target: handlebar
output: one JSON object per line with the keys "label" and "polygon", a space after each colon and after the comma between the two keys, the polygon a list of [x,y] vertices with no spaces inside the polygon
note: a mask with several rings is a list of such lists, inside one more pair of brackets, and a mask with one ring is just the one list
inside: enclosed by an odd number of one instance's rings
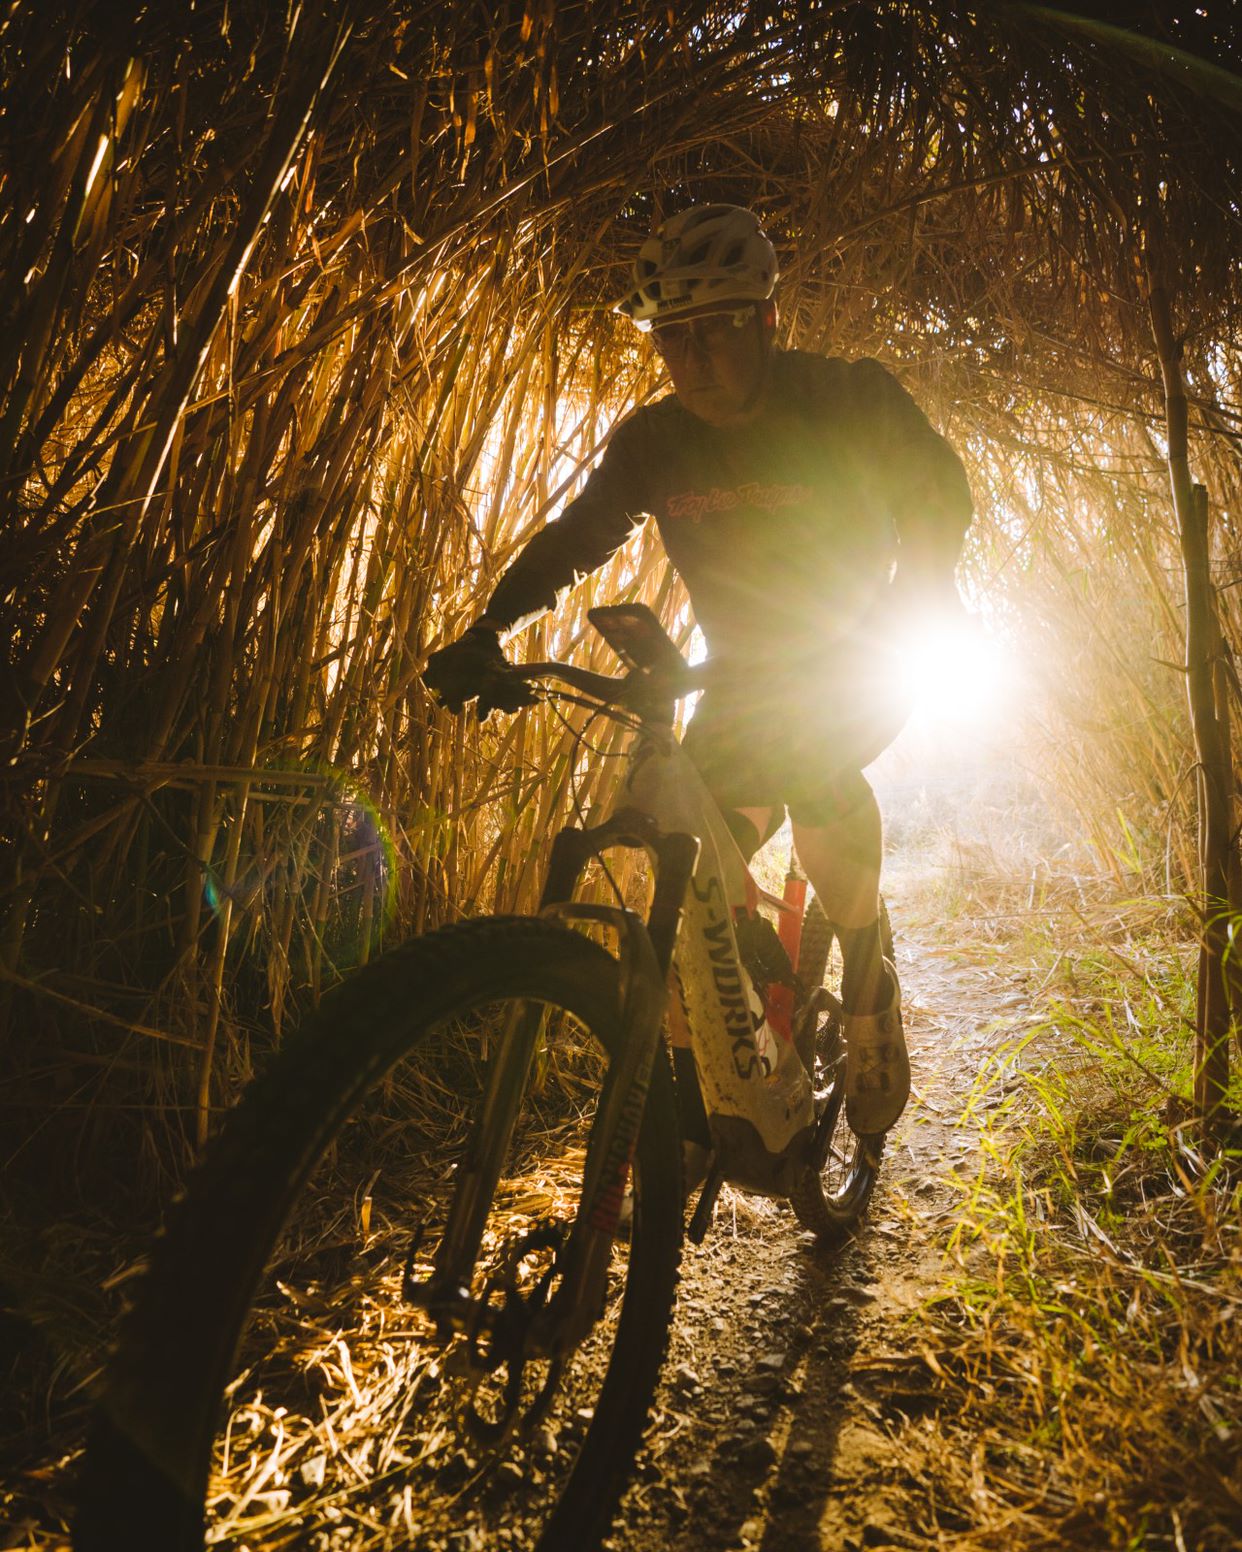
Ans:
{"label": "handlebar", "polygon": [[[638,699],[649,700],[654,696],[663,699],[680,699],[704,688],[710,673],[708,662],[689,667],[674,676],[637,668],[619,676],[611,676],[557,661],[537,661],[511,666],[513,675],[529,683],[543,679],[555,679],[582,693],[608,704],[626,704]],[[636,697],[633,692],[640,687],[642,693]]]}
{"label": "handlebar", "polygon": [[674,702],[705,687],[712,670],[706,662],[691,668],[647,605],[630,603],[591,607],[587,617],[621,659],[628,671],[623,676],[610,676],[556,661],[541,661],[506,666],[506,676],[525,682],[555,679],[604,705],[622,706],[644,719],[672,720]]}

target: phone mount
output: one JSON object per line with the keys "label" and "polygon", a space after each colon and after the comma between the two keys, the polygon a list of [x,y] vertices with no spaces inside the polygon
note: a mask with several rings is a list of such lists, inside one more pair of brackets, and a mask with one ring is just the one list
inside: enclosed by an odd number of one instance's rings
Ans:
{"label": "phone mount", "polygon": [[594,607],[588,610],[588,619],[627,667],[646,670],[675,681],[687,672],[689,666],[661,625],[653,611],[645,605],[636,603]]}

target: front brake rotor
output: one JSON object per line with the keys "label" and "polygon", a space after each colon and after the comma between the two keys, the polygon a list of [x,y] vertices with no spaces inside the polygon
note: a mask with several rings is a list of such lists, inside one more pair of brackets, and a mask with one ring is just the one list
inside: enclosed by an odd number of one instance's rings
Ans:
{"label": "front brake rotor", "polygon": [[[498,1273],[490,1278],[479,1302],[478,1315],[468,1336],[468,1364],[476,1376],[475,1386],[463,1417],[472,1435],[482,1443],[493,1444],[513,1428],[521,1401],[523,1380],[530,1355],[530,1330],[547,1305],[550,1291],[560,1270],[565,1238],[559,1225],[545,1225],[517,1238],[507,1247]],[[522,1427],[529,1427],[545,1414],[564,1365],[560,1357],[549,1361],[548,1372],[537,1394],[519,1420]],[[502,1368],[506,1373],[500,1389],[500,1417],[485,1417],[478,1409],[475,1392],[485,1377],[495,1377]],[[524,1292],[517,1284],[521,1263],[534,1252],[553,1251],[553,1258],[530,1289]],[[501,1303],[492,1302],[499,1293]]]}

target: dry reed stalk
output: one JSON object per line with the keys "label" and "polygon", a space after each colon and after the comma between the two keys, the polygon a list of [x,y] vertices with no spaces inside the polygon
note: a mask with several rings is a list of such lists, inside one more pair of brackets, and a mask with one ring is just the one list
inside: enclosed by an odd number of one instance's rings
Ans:
{"label": "dry reed stalk", "polygon": [[[539,10],[529,24],[454,10],[389,18],[352,6],[350,41],[328,13],[306,12],[291,36],[277,12],[243,3],[229,25],[200,11],[181,35],[144,21],[111,52],[71,15],[49,30],[27,4],[4,22],[14,68],[46,113],[7,176],[0,242],[11,286],[0,353],[12,551],[4,603],[18,735],[5,816],[4,963],[29,979],[115,961],[160,997],[181,996],[189,1039],[219,1028],[223,1046],[193,1079],[203,1121],[248,1062],[243,1031],[261,1016],[276,1023],[387,932],[420,931],[465,910],[533,902],[546,832],[566,816],[571,784],[590,798],[608,778],[544,708],[506,729],[449,726],[428,704],[416,676],[427,654],[470,619],[510,556],[576,487],[615,417],[660,389],[644,354],[605,311],[654,209],[693,195],[757,203],[782,249],[786,329],[797,344],[883,357],[966,451],[982,511],[969,569],[1015,628],[1074,640],[1075,683],[1049,661],[1050,771],[1114,862],[1118,798],[1143,846],[1142,869],[1187,877],[1186,727],[1157,665],[1178,617],[1164,526],[1152,520],[1154,381],[1137,303],[1138,147],[1178,169],[1161,198],[1200,278],[1187,362],[1192,431],[1217,500],[1237,501],[1239,289],[1228,239],[1238,163],[1222,151],[1235,110],[1033,13],[1000,23],[955,3],[875,11],[796,4],[777,22],[719,7],[632,4],[617,12]],[[605,664],[583,618],[589,601],[626,592],[681,620],[651,534],[643,534],[543,627],[546,648]],[[382,815],[392,863],[346,839],[356,790]],[[1224,632],[1242,628],[1231,593]]]}

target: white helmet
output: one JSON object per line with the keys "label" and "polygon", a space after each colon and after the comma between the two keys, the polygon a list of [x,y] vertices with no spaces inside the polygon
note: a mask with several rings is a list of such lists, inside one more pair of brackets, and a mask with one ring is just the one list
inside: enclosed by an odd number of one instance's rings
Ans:
{"label": "white helmet", "polygon": [[615,308],[646,329],[654,322],[681,315],[712,302],[764,301],[772,296],[778,275],[776,253],[752,211],[727,203],[693,206],[669,218],[643,243],[632,270],[634,290]]}

